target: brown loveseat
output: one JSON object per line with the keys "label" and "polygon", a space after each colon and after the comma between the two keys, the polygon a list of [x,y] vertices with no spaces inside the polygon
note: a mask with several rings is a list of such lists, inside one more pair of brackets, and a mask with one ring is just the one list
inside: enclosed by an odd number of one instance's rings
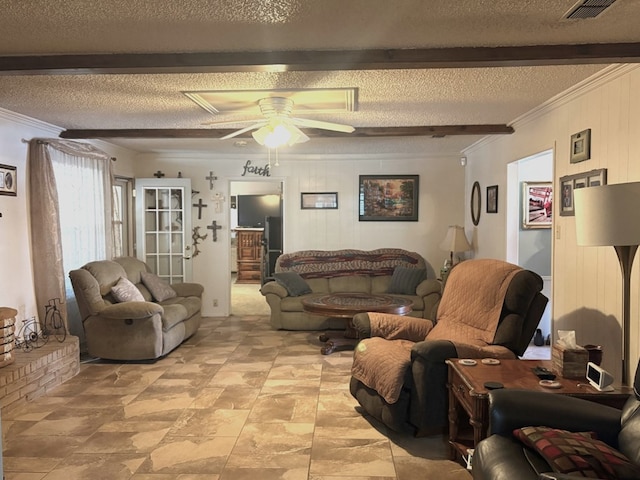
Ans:
{"label": "brown loveseat", "polygon": [[[266,298],[271,310],[270,324],[274,329],[305,330],[344,329],[344,319],[330,318],[303,312],[302,300],[311,296],[332,293],[364,293],[377,294],[392,293],[396,296],[409,298],[413,303],[412,317],[433,318],[441,295],[441,282],[432,278],[427,280],[426,261],[418,253],[396,248],[387,248],[367,251],[349,249],[329,251],[308,250],[283,254],[277,260],[275,268],[275,277],[282,273],[293,272],[298,274],[310,291],[300,295],[291,295],[283,284],[276,281],[267,282],[261,287],[261,292]],[[400,273],[417,273],[422,270],[425,279],[417,282],[417,286],[411,286],[405,293],[389,292],[395,272],[397,279]]]}
{"label": "brown loveseat", "polygon": [[[142,281],[142,277],[149,272],[148,265],[134,257],[121,257],[110,261],[95,261],[69,273],[81,316],[89,354],[96,357],[114,360],[148,360],[164,356],[196,332],[201,322],[201,300],[203,286],[193,283],[171,284],[171,297],[157,301]],[[113,288],[121,284],[123,278],[135,285],[135,295],[142,295],[141,301],[117,301]]]}

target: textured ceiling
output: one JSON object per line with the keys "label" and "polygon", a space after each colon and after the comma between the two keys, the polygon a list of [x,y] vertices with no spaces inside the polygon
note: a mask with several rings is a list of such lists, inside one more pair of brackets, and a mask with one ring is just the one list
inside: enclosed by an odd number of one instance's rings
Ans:
{"label": "textured ceiling", "polygon": [[[451,2],[418,0],[309,0],[217,0],[146,1],[36,0],[21,2],[0,0],[0,56],[76,54],[191,52],[265,52],[274,51],[388,49],[478,46],[505,46],[640,42],[640,0],[619,0],[596,19],[565,21],[562,17],[576,2],[572,0],[489,1],[473,0]],[[0,107],[70,129],[204,128],[202,122],[248,120],[252,114],[210,114],[186,97],[182,91],[321,88],[357,88],[356,112],[309,114],[309,118],[367,127],[430,125],[507,124],[538,105],[597,72],[607,65],[559,65],[449,69],[240,72],[148,74],[26,75],[0,75]],[[465,136],[440,139],[316,139],[295,147],[301,153],[354,153],[390,151],[458,152],[479,137]],[[111,139],[116,143],[141,151],[187,149],[239,153],[232,140]]]}

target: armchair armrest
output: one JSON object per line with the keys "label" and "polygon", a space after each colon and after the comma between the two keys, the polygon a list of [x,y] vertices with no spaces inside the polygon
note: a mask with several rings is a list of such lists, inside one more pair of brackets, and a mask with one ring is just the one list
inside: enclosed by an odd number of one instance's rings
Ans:
{"label": "armchair armrest", "polygon": [[150,317],[157,313],[161,315],[164,313],[164,309],[161,305],[151,302],[144,302],[135,301],[131,302],[126,302],[109,305],[103,309],[98,314],[98,316],[113,319],[140,319]]}
{"label": "armchair armrest", "polygon": [[435,293],[439,295],[442,293],[442,282],[436,279],[424,279],[416,288],[416,295],[424,297],[425,296]]}
{"label": "armchair armrest", "polygon": [[201,284],[195,283],[177,283],[175,284],[171,284],[171,286],[176,292],[178,296],[185,297],[193,296],[197,297],[201,297],[204,290],[204,288]]}
{"label": "armchair armrest", "polygon": [[260,291],[264,297],[268,294],[273,294],[281,298],[284,298],[288,296],[287,290],[281,285],[274,281],[270,281],[261,286]]}
{"label": "armchair armrest", "polygon": [[489,391],[489,433],[505,436],[511,436],[514,429],[529,426],[544,426],[572,431],[595,431],[599,439],[617,448],[617,437],[621,428],[621,411],[614,408],[586,400],[558,394],[514,389]]}

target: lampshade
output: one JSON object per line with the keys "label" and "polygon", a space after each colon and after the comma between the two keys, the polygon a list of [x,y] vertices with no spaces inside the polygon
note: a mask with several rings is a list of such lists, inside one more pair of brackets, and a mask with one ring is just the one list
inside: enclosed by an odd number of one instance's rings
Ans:
{"label": "lampshade", "polygon": [[627,246],[640,244],[640,182],[616,184],[578,189],[574,191],[576,229],[578,245],[587,246]]}
{"label": "lampshade", "polygon": [[463,227],[458,225],[448,226],[448,230],[444,241],[440,244],[440,248],[446,251],[453,252],[462,252],[471,250],[471,246],[468,242]]}

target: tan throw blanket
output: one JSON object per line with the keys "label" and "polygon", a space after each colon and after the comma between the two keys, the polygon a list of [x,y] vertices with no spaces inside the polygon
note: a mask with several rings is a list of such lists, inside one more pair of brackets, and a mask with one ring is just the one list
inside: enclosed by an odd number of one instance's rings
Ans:
{"label": "tan throw blanket", "polygon": [[402,339],[411,340],[415,342],[424,340],[427,335],[434,325],[431,320],[413,317],[396,315],[387,313],[369,312],[368,314],[370,322],[371,336],[384,338],[388,340]]}
{"label": "tan throw blanket", "polygon": [[457,343],[484,347],[492,343],[498,324],[507,289],[514,275],[522,269],[518,266],[501,261],[490,259],[479,259],[458,264],[450,273],[438,310],[438,317],[436,325],[429,333],[427,339],[432,340],[448,340]]}
{"label": "tan throw blanket", "polygon": [[375,390],[387,403],[392,404],[398,401],[403,384],[403,379],[410,364],[411,349],[415,342],[407,340],[388,340],[377,337],[373,337],[360,341],[354,352],[354,361],[352,367],[352,376],[367,386]]}

